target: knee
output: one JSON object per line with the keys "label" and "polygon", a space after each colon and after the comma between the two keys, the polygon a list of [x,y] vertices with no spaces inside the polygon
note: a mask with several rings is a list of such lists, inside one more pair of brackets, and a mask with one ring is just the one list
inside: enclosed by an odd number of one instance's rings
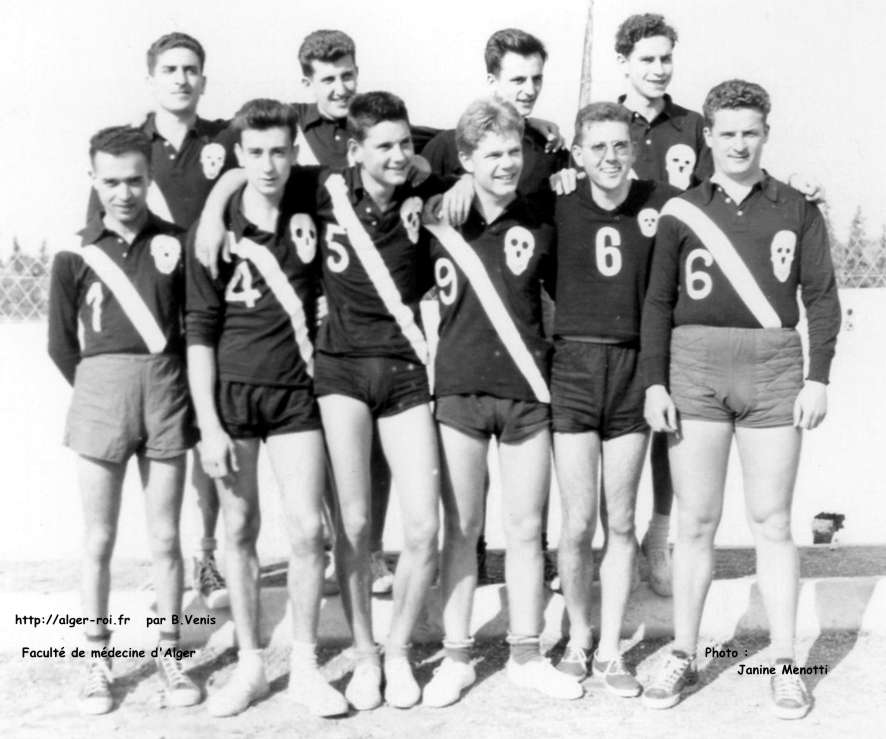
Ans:
{"label": "knee", "polygon": [[474,544],[482,533],[483,525],[484,520],[482,514],[474,516],[465,516],[451,515],[447,514],[445,517],[445,531],[447,539],[454,541],[465,541]]}
{"label": "knee", "polygon": [[229,545],[238,548],[254,546],[257,540],[260,528],[260,515],[257,510],[251,511],[242,510],[238,511],[225,511],[224,515],[227,540]]}
{"label": "knee", "polygon": [[790,515],[786,512],[782,511],[761,517],[752,517],[752,524],[758,535],[767,540],[773,542],[784,542],[792,540]]}
{"label": "knee", "polygon": [[436,548],[436,542],[438,530],[438,522],[435,515],[429,520],[418,522],[414,522],[405,528],[408,529],[404,532],[403,545],[404,549],[416,552],[419,551],[424,551]]}
{"label": "knee", "polygon": [[612,538],[628,539],[632,540],[635,536],[635,528],[634,515],[633,511],[622,510],[608,512],[607,527],[608,535]]}
{"label": "knee", "polygon": [[296,524],[290,527],[290,541],[293,552],[296,556],[313,553],[322,549],[324,532],[322,517],[318,515],[315,516],[301,516]]}
{"label": "knee", "polygon": [[86,533],[84,545],[85,557],[95,563],[102,564],[106,564],[110,561],[113,550],[115,538],[115,531],[113,527],[105,526],[97,526],[89,529]]}
{"label": "knee", "polygon": [[352,542],[368,541],[370,526],[370,517],[367,511],[363,510],[356,511],[352,510],[341,510],[340,524],[345,537]]}
{"label": "knee", "polygon": [[569,549],[578,549],[590,547],[593,535],[594,523],[592,519],[585,518],[578,516],[564,516],[561,529],[560,548]]}
{"label": "knee", "polygon": [[171,559],[179,558],[181,555],[179,534],[177,529],[174,528],[161,531],[156,531],[151,534],[151,550],[154,558]]}
{"label": "knee", "polygon": [[510,521],[506,526],[506,536],[509,545],[526,546],[540,546],[540,542],[542,529],[541,515],[529,515],[518,520]]}
{"label": "knee", "polygon": [[680,514],[677,539],[685,543],[698,545],[712,543],[720,519],[713,515],[686,513]]}

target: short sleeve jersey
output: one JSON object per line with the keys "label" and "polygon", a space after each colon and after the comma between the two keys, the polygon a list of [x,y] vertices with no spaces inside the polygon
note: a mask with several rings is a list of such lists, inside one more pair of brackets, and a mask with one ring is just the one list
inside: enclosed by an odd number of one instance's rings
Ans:
{"label": "short sleeve jersey", "polygon": [[[420,215],[425,199],[443,190],[443,183],[432,176],[416,187],[408,183],[396,188],[390,208],[382,213],[363,186],[359,166],[339,172],[325,170],[321,173],[317,196],[317,211],[324,290],[327,298],[329,311],[318,336],[318,350],[329,354],[355,356],[385,356],[413,361],[422,359],[409,337],[415,333],[412,326],[420,327],[419,301],[432,284],[428,249],[429,235],[420,225]],[[355,248],[343,214],[332,198],[330,177],[344,182],[347,193],[347,203],[359,222],[359,227],[369,240],[367,250]],[[391,310],[394,305],[404,306],[405,310]]]}
{"label": "short sleeve jersey", "polygon": [[550,285],[554,274],[553,254],[554,230],[552,222],[524,198],[517,197],[493,223],[487,223],[475,208],[459,231],[466,243],[479,260],[488,279],[472,282],[458,258],[436,239],[430,243],[440,310],[439,341],[435,362],[435,393],[437,397],[455,394],[486,394],[501,398],[520,400],[538,400],[521,366],[526,354],[513,352],[495,327],[487,310],[492,289],[503,305],[529,355],[547,384],[549,380],[549,344],[542,332],[541,287]]}
{"label": "short sleeve jersey", "polygon": [[[554,196],[550,188],[549,177],[569,164],[569,154],[564,150],[553,152],[545,152],[546,141],[543,135],[526,125],[522,141],[523,167],[518,185],[518,193],[538,199],[539,204],[553,207]],[[423,149],[422,154],[429,162],[432,172],[443,177],[459,176],[465,173],[459,160],[455,139],[455,129],[441,131]]]}
{"label": "short sleeve jersey", "polygon": [[[82,357],[113,353],[147,354],[151,353],[182,354],[181,318],[184,304],[183,231],[149,213],[148,220],[131,244],[105,226],[100,218],[94,217],[78,235],[71,248],[60,251],[55,255],[51,271],[49,309],[49,353],[68,380],[73,381],[75,367]],[[94,266],[89,249],[99,260],[109,262],[112,268],[102,274]],[[157,335],[157,346],[150,348],[145,336]],[[78,320],[82,328],[82,345],[78,332]]]}
{"label": "short sleeve jersey", "polygon": [[809,379],[826,382],[840,324],[840,308],[824,221],[817,207],[806,201],[802,194],[766,175],[741,203],[736,203],[718,186],[709,180],[669,202],[661,213],[649,285],[642,318],[642,367],[647,385],[666,383],[671,326],[698,325],[760,329],[766,322],[792,329],[799,321],[798,287],[805,306],[809,333]]}
{"label": "short sleeve jersey", "polygon": [[242,214],[243,187],[236,193],[227,206],[225,220],[228,232],[224,255],[219,261],[219,276],[214,281],[208,271],[197,262],[193,246],[194,228],[189,236],[186,327],[188,344],[215,346],[219,377],[224,380],[271,386],[310,386],[311,379],[307,363],[312,357],[316,318],[316,300],[319,289],[319,272],[317,260],[317,229],[310,214],[282,207],[276,233],[264,232]]}
{"label": "short sleeve jersey", "polygon": [[659,214],[665,202],[680,192],[668,185],[647,180],[632,180],[626,199],[615,210],[607,211],[594,202],[589,184],[584,181],[574,193],[557,198],[555,216],[557,231],[557,308],[555,316],[555,334],[560,336],[591,337],[627,343],[640,342],[640,321]]}
{"label": "short sleeve jersey", "polygon": [[[631,133],[636,145],[637,156],[632,170],[639,179],[648,179],[665,182],[681,190],[694,186],[713,173],[713,165],[710,151],[705,142],[703,133],[704,123],[701,115],[673,103],[669,95],[664,95],[665,106],[661,113],[651,122],[638,113],[631,111]],[[624,104],[625,96],[619,96],[619,102]]]}
{"label": "short sleeve jersey", "polygon": [[[152,183],[148,196],[148,207],[158,216],[187,229],[198,219],[207,197],[219,176],[228,169],[237,166],[233,151],[236,135],[227,121],[198,119],[188,132],[178,150],[157,131],[153,112],[140,127],[152,141]],[[100,212],[101,206],[94,191],[92,190],[88,210],[88,218]]]}

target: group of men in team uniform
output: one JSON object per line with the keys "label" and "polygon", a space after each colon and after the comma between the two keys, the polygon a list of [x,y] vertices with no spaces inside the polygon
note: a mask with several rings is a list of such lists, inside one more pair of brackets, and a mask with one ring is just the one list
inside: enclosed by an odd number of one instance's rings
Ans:
{"label": "group of men in team uniform", "polygon": [[[224,514],[227,589],[240,652],[233,674],[207,701],[212,716],[236,715],[269,694],[259,634],[257,459],[263,441],[277,480],[290,544],[289,584],[292,618],[290,698],[318,716],[379,707],[450,706],[473,684],[471,609],[477,581],[477,543],[484,529],[489,439],[498,443],[506,553],[510,682],[561,699],[578,699],[591,672],[609,692],[659,708],[673,707],[696,681],[695,656],[732,436],[742,456],[746,501],[761,566],[758,577],[771,627],[771,705],[780,718],[801,718],[811,707],[805,684],[793,670],[798,571],[789,517],[802,431],[821,423],[840,313],[823,221],[816,205],[760,168],[770,102],[762,87],[737,79],[712,88],[701,115],[675,105],[667,94],[677,34],[660,15],[632,15],[618,29],[615,49],[629,85],[619,102],[594,102],[579,110],[570,153],[549,144],[550,125],[529,117],[542,87],[547,51],[538,39],[514,28],[493,33],[485,50],[491,96],[469,104],[452,132],[412,127],[404,102],[389,92],[358,93],[354,42],[341,31],[314,31],[298,55],[313,105],[252,99],[226,124],[197,118],[206,56],[197,40],[176,32],[156,41],[147,56],[159,107],[141,127],[104,128],[89,143],[95,196],[87,226],[54,260],[50,303],[50,355],[75,388],[64,440],[76,453],[85,515],[84,616],[107,614],[110,563],[126,461],[136,453],[145,493],[159,616],[178,614],[182,600],[182,560],[178,534],[186,451],[194,444],[191,410],[198,429],[204,525],[197,584],[210,595],[221,582],[212,557],[217,510]],[[634,503],[651,430],[655,503],[644,545],[656,593],[671,595],[669,516],[675,490],[679,522],[673,565],[675,643],[645,687],[622,658],[619,640],[637,557]],[[331,527],[343,603],[352,632],[355,668],[343,695],[325,680],[316,662],[319,606],[324,586],[324,530]],[[569,642],[556,667],[540,653],[544,596],[542,545],[552,456],[563,501],[558,574],[569,618]],[[404,541],[394,577],[391,628],[382,650],[373,637],[370,595],[390,476],[398,492]],[[411,636],[438,568],[443,603],[444,657],[430,682],[420,688],[408,660]],[[162,627],[157,667],[170,705],[194,705],[204,696],[174,655],[178,628]],[[105,713],[114,707],[110,663],[93,658],[79,700],[85,713]],[[599,498],[605,533],[599,639],[595,642],[591,620],[592,550]],[[429,352],[418,303],[433,288],[439,305],[439,337],[429,389]],[[797,332],[799,287],[810,327],[807,373]],[[90,624],[86,636],[92,647],[108,645],[109,630]],[[555,303],[552,329],[542,318],[548,297]],[[440,502],[444,545],[437,556]]]}

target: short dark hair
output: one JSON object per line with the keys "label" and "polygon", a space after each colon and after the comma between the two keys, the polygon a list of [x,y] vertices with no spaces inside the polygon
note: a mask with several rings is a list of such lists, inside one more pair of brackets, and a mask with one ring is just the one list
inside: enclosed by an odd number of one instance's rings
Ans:
{"label": "short dark hair", "polygon": [[265,130],[278,127],[286,128],[290,131],[293,141],[296,137],[297,113],[293,107],[273,99],[259,98],[248,101],[237,111],[232,121],[232,126],[238,134],[238,141],[243,130]]}
{"label": "short dark hair", "polygon": [[663,36],[668,38],[674,46],[678,39],[677,31],[667,23],[662,15],[649,13],[630,15],[619,27],[615,36],[615,49],[617,53],[627,57],[631,54],[637,42],[643,39],[652,37]]}
{"label": "short dark hair", "polygon": [[336,30],[325,30],[321,29],[308,34],[303,41],[298,52],[298,58],[303,73],[306,77],[313,74],[312,62],[316,60],[324,62],[334,62],[346,56],[351,56],[356,63],[355,43],[352,38],[342,31]]}
{"label": "short dark hair", "polygon": [[150,167],[152,142],[143,131],[130,125],[104,127],[90,138],[89,151],[90,162],[94,161],[95,154],[101,152],[116,156],[132,152],[142,154]]}
{"label": "short dark hair", "polygon": [[765,122],[771,109],[770,97],[764,88],[758,84],[739,79],[732,79],[720,83],[711,89],[706,96],[703,106],[703,113],[706,126],[712,127],[715,112],[722,109],[740,109],[747,108],[756,110],[762,113]]}
{"label": "short dark hair", "polygon": [[409,123],[408,113],[405,104],[402,99],[391,93],[382,91],[374,91],[355,95],[350,103],[347,118],[347,127],[349,135],[358,142],[363,141],[369,128],[381,122],[388,121],[403,121]]}
{"label": "short dark hair", "polygon": [[630,126],[632,118],[630,111],[622,105],[612,102],[596,102],[586,105],[579,110],[576,116],[574,145],[581,145],[583,138],[583,131],[586,124],[597,122],[620,122],[626,124],[630,131]]}
{"label": "short dark hair", "polygon": [[455,130],[455,141],[458,152],[467,156],[473,152],[482,138],[489,132],[501,134],[514,131],[521,140],[524,129],[524,120],[517,110],[510,103],[491,98],[482,98],[471,103],[460,117]]}
{"label": "short dark hair", "polygon": [[544,45],[538,38],[524,31],[513,28],[508,28],[497,31],[488,39],[485,49],[485,61],[488,74],[496,75],[500,72],[502,59],[506,53],[511,52],[524,57],[539,54],[543,62],[547,61],[548,55]]}
{"label": "short dark hair", "polygon": [[199,60],[201,74],[204,68],[206,55],[203,46],[193,37],[187,34],[180,32],[174,32],[163,35],[151,44],[147,51],[147,67],[150,74],[154,73],[155,68],[158,56],[164,52],[176,48],[184,48],[193,51],[197,56]]}

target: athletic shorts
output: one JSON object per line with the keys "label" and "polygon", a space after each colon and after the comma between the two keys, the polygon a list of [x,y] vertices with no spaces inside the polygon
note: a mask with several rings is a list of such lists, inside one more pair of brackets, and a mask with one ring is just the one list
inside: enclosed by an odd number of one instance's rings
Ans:
{"label": "athletic shorts", "polygon": [[580,433],[594,431],[604,440],[636,432],[644,432],[648,427],[644,418],[645,392],[638,368],[638,350],[634,345],[591,342],[557,339],[554,350],[551,387],[553,423],[553,431],[563,433]]}
{"label": "athletic shorts", "polygon": [[691,325],[676,327],[672,332],[670,370],[670,394],[681,416],[685,418],[716,421],[730,421],[739,426],[764,428],[792,425],[794,402],[803,385],[803,357],[799,334],[794,329],[750,329]]}
{"label": "athletic shorts", "polygon": [[171,459],[181,455],[196,442],[196,433],[187,385],[184,363],[181,357],[172,355],[130,354],[103,354],[84,358],[77,364],[72,401],[67,417],[63,443],[80,455],[114,463],[124,462],[134,453],[153,459]]}
{"label": "athletic shorts", "polygon": [[319,353],[315,354],[314,389],[317,397],[334,394],[343,395],[354,398],[366,404],[374,418],[381,418],[398,414],[413,407],[429,403],[430,395],[427,372],[423,364],[387,357],[354,357]]}
{"label": "athletic shorts", "polygon": [[269,436],[322,429],[320,417],[313,390],[309,387],[272,386],[223,380],[219,384],[217,405],[221,422],[230,437],[236,439],[257,438],[265,441]]}
{"label": "athletic shorts", "polygon": [[534,401],[506,399],[483,394],[449,395],[439,397],[436,401],[434,414],[437,422],[454,428],[470,436],[481,439],[487,439],[494,436],[504,443],[517,443],[529,438],[541,430],[550,428],[550,405]]}

